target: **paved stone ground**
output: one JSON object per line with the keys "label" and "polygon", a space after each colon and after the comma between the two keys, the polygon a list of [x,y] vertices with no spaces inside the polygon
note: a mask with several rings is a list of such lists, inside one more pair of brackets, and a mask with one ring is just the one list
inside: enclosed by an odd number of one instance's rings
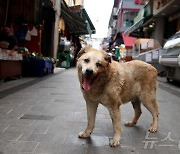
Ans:
{"label": "paved stone ground", "polygon": [[[96,127],[90,139],[80,139],[77,137],[78,133],[86,127],[86,109],[85,102],[80,91],[76,70],[72,68],[55,75],[50,75],[46,77],[37,79],[25,84],[1,91],[0,98],[0,154],[111,154],[109,153],[118,154],[147,154],[151,153],[162,154],[180,154],[180,96],[178,91],[166,85],[160,84],[158,91],[158,99],[160,107],[160,116],[159,131],[154,134],[149,134],[147,130],[151,122],[151,116],[147,110],[142,106],[143,113],[136,127],[128,128],[123,126],[123,131],[121,143],[120,147],[113,148],[109,147],[109,140],[113,134],[112,126],[110,117],[106,108],[101,105],[99,105],[96,122]],[[130,103],[121,107],[122,119],[123,123],[131,119],[133,115],[133,110]]]}

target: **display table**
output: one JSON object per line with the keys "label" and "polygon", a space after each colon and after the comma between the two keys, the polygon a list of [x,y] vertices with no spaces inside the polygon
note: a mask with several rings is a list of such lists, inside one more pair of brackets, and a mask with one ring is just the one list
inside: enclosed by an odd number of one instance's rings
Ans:
{"label": "display table", "polygon": [[0,79],[3,78],[18,76],[21,76],[22,68],[22,61],[8,60],[0,60]]}

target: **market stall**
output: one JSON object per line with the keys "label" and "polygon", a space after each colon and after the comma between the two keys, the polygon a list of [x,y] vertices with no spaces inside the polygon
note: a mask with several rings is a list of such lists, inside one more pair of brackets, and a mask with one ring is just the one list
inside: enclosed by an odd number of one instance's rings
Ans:
{"label": "market stall", "polygon": [[17,77],[21,76],[22,68],[22,54],[20,54],[16,51],[14,51],[3,49],[0,48],[0,79],[2,79],[10,77],[19,76]]}
{"label": "market stall", "polygon": [[137,39],[134,44],[132,56],[133,59],[136,59],[144,61],[151,64],[152,65],[157,69],[158,73],[159,74],[160,74],[164,71],[164,67],[163,66],[159,64],[159,58],[162,53],[162,48],[158,41],[154,39],[150,39],[144,38],[142,39]]}

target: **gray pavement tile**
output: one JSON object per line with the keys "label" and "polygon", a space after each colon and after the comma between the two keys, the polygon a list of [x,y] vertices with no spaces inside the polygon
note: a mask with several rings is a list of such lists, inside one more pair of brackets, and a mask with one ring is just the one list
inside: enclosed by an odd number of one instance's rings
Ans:
{"label": "gray pavement tile", "polygon": [[33,142],[38,142],[43,143],[47,145],[53,145],[59,143],[63,144],[66,137],[67,136],[62,133],[57,134],[53,133],[55,134],[37,134],[27,133],[25,134],[24,134],[20,137],[18,141],[22,141],[24,142],[28,141]]}
{"label": "gray pavement tile", "polygon": [[34,152],[39,143],[37,142],[27,142],[15,141],[11,141],[13,142],[9,142],[9,143],[4,151],[6,152],[4,153],[11,153],[9,154],[13,153],[11,154],[18,153],[16,154],[21,153],[30,153],[28,152],[32,153]]}
{"label": "gray pavement tile", "polygon": [[180,152],[179,150],[170,150],[167,148],[166,150],[154,149],[138,149],[140,153],[141,154],[153,154],[151,153],[156,154],[179,154]]}
{"label": "gray pavement tile", "polygon": [[22,133],[18,132],[14,132],[7,131],[3,132],[0,132],[0,139],[6,141],[15,141],[19,139],[22,135]]}
{"label": "gray pavement tile", "polygon": [[[53,97],[44,97],[40,99],[39,98],[39,103],[37,104],[42,104],[46,105],[47,104],[48,105],[54,102],[55,98]],[[43,98],[44,98],[44,99],[43,100]]]}
{"label": "gray pavement tile", "polygon": [[24,119],[19,120],[19,118],[23,115],[21,114],[18,115],[14,114],[6,114],[8,115],[4,114],[0,114],[0,120],[1,124],[8,125],[18,125],[22,127],[28,126],[33,125],[31,124],[35,121],[31,120],[31,121]]}
{"label": "gray pavement tile", "polygon": [[28,132],[32,132],[34,134],[46,134],[49,129],[49,128],[51,124],[51,122],[50,124],[48,120],[47,123],[44,121],[36,121],[29,127],[31,131]]}
{"label": "gray pavement tile", "polygon": [[64,102],[64,99],[62,98],[58,99],[55,99],[54,102],[56,102],[60,103]]}
{"label": "gray pavement tile", "polygon": [[42,85],[44,86],[40,86],[40,88],[47,89],[47,88],[52,89],[56,88],[56,86],[48,86]]}
{"label": "gray pavement tile", "polygon": [[[3,115],[9,114],[9,113],[13,111],[13,108],[8,106],[2,106],[4,107],[0,108],[0,114]],[[0,116],[0,118],[1,118],[1,117]]]}
{"label": "gray pavement tile", "polygon": [[13,108],[6,113],[7,114],[19,115],[22,114],[20,115],[24,114],[29,111],[29,107],[23,105],[21,106],[20,104],[20,106]]}
{"label": "gray pavement tile", "polygon": [[3,105],[9,107],[13,108],[14,107],[18,106],[19,105],[19,101],[17,101],[14,99],[12,100],[0,99],[0,103],[3,107]]}
{"label": "gray pavement tile", "polygon": [[47,134],[52,134],[52,133],[61,135],[61,134],[66,136],[73,135],[78,136],[78,133],[81,131],[79,127],[84,128],[82,127],[86,124],[84,123],[68,122],[63,122],[65,121],[57,122],[59,123],[53,121],[49,127],[48,132],[47,130]]}
{"label": "gray pavement tile", "polygon": [[120,145],[119,147],[114,148],[108,147],[110,146],[98,147],[92,147],[91,145],[89,146],[88,146],[85,153],[88,154],[93,154],[91,153],[96,154],[112,154],[110,153],[117,154],[139,154],[138,150],[134,147]]}
{"label": "gray pavement tile", "polygon": [[3,132],[10,132],[23,133],[23,134],[26,133],[32,132],[30,133],[44,134],[46,133],[49,127],[50,126],[45,125],[42,123],[37,123],[33,122],[32,125],[28,126],[23,126],[22,128],[22,125],[8,125],[7,128],[5,128]]}
{"label": "gray pavement tile", "polygon": [[[62,95],[62,93],[59,93],[55,92],[57,93],[53,92],[55,93],[52,92],[48,94],[51,95],[55,95],[53,96],[57,95],[60,96],[58,95]],[[64,93],[64,95],[65,95],[65,94]]]}
{"label": "gray pavement tile", "polygon": [[3,152],[5,151],[10,141],[5,141],[1,139],[0,140],[0,151]]}
{"label": "gray pavement tile", "polygon": [[31,114],[30,113],[32,114],[33,112],[34,114],[37,113],[38,115],[43,113],[48,107],[49,109],[49,105],[50,105],[48,101],[45,105],[45,103],[43,104],[37,104],[33,106],[30,107],[27,113]]}
{"label": "gray pavement tile", "polygon": [[20,125],[9,125],[3,132],[9,133],[8,132],[20,133],[21,135],[21,133],[25,133],[30,131],[29,127],[25,126],[23,127]]}
{"label": "gray pavement tile", "polygon": [[33,77],[29,78],[25,77],[27,78],[23,78],[14,80],[8,82],[0,83],[0,91],[5,91],[3,90],[9,89],[13,87],[18,86],[21,84],[22,84],[33,81],[34,80],[38,78],[31,78]]}
{"label": "gray pavement tile", "polygon": [[21,119],[34,120],[50,120],[50,121],[54,119],[54,116],[46,115],[31,115],[25,114],[21,117],[19,118]]}
{"label": "gray pavement tile", "polygon": [[0,124],[0,132],[4,132],[10,125],[5,125],[7,124],[3,125],[5,124]]}
{"label": "gray pavement tile", "polygon": [[66,144],[48,145],[41,143],[37,146],[36,152],[48,153],[59,154],[93,154],[111,154],[109,153],[117,154],[121,153],[122,154],[139,154],[139,152],[135,149],[137,148],[131,147],[121,146],[116,148],[112,148],[108,146],[93,146],[89,144],[87,145],[81,144],[83,145],[71,144],[73,143]]}
{"label": "gray pavement tile", "polygon": [[[41,82],[47,79],[48,78],[50,78],[54,76],[60,74],[58,73],[56,74],[52,74],[48,76],[46,76],[42,78],[35,78],[34,80],[26,81],[28,80],[24,81],[20,80],[20,82],[14,86],[13,87],[6,89],[2,91],[1,90],[0,97],[1,98],[7,97],[9,94],[12,94],[12,96],[16,96],[13,94],[16,93],[16,92],[24,89],[28,87],[39,83],[40,82]],[[19,81],[18,79],[17,81]],[[12,86],[12,84],[10,85]],[[8,87],[7,85],[6,87]]]}
{"label": "gray pavement tile", "polygon": [[70,135],[68,136],[67,136],[65,140],[65,144],[69,144],[82,145],[89,145],[89,144],[93,146],[108,146],[109,144],[109,138],[105,136],[97,136],[93,135],[89,138],[86,139],[78,138],[77,135]]}
{"label": "gray pavement tile", "polygon": [[59,143],[51,145],[49,144],[40,143],[35,151],[37,153],[44,153],[59,154],[85,154],[86,152],[86,147],[84,146],[79,145],[67,144],[59,144]]}

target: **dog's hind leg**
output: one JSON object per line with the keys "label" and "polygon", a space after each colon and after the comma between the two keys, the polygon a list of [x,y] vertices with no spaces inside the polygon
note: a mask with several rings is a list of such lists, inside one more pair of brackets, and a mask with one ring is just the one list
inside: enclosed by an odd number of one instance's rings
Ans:
{"label": "dog's hind leg", "polygon": [[149,131],[153,133],[157,131],[158,125],[159,113],[158,104],[156,98],[151,97],[153,96],[146,95],[142,100],[143,105],[144,105],[151,114],[153,118],[153,121],[151,127],[150,126]]}
{"label": "dog's hind leg", "polygon": [[96,115],[98,104],[99,103],[93,102],[86,102],[87,110],[87,116],[88,122],[87,127],[85,131],[79,133],[78,136],[78,137],[83,138],[91,137],[90,136],[94,128]]}
{"label": "dog's hind leg", "polygon": [[130,127],[134,126],[137,122],[142,113],[141,108],[141,103],[138,99],[136,100],[131,102],[134,109],[135,114],[133,119],[132,120],[132,121],[126,123],[123,125]]}

